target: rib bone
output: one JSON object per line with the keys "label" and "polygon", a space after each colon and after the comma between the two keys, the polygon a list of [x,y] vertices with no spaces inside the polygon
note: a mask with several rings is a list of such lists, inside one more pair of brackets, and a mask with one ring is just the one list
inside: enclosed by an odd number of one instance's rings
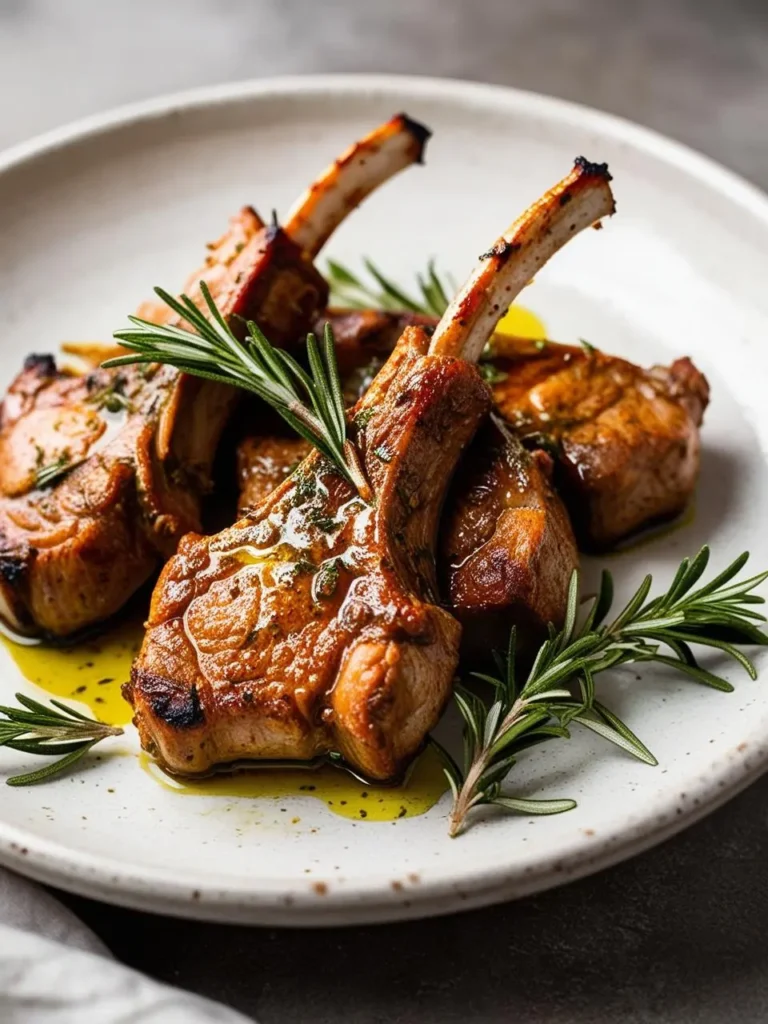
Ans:
{"label": "rib bone", "polygon": [[579,232],[615,211],[615,203],[609,184],[611,177],[605,164],[593,164],[581,157],[576,160],[572,172],[534,203],[508,229],[482,258],[481,264],[452,301],[435,331],[430,348],[431,354],[452,355],[473,362],[478,359],[498,322],[524,287],[565,243]]}
{"label": "rib bone", "polygon": [[374,190],[398,172],[414,163],[422,163],[424,149],[431,133],[426,127],[403,114],[399,114],[356,143],[340,157],[314,182],[289,213],[284,226],[285,233],[311,258],[316,255],[346,216],[361,203]]}

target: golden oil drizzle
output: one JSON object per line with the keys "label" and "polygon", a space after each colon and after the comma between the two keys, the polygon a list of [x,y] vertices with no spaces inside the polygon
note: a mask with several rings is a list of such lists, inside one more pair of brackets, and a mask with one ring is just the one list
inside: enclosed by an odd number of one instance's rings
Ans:
{"label": "golden oil drizzle", "polygon": [[80,702],[88,707],[94,716],[111,725],[124,725],[131,721],[132,710],[121,694],[121,685],[129,679],[131,664],[140,647],[143,637],[142,614],[136,613],[116,624],[102,635],[65,647],[42,644],[29,646],[16,643],[2,636],[2,642],[20,672],[26,680],[52,696],[61,699]]}
{"label": "golden oil drizzle", "polygon": [[520,305],[514,304],[499,322],[496,328],[497,333],[538,340],[546,338],[546,329],[542,320],[530,310]]}
{"label": "golden oil drizzle", "polygon": [[403,785],[390,787],[364,783],[345,771],[329,765],[316,769],[259,769],[217,774],[208,778],[192,781],[168,775],[143,752],[140,756],[140,764],[149,775],[165,789],[183,796],[216,797],[250,800],[261,799],[286,800],[297,797],[310,797],[321,801],[332,813],[352,820],[382,822],[422,815],[435,805],[448,787],[437,755],[428,747],[417,760]]}

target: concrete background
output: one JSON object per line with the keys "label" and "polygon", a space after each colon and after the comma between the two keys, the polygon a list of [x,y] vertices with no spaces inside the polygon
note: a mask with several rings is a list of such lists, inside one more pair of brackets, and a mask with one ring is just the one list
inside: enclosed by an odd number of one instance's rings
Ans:
{"label": "concrete background", "polygon": [[[268,1024],[310,1020],[317,1022],[555,1022],[660,1021],[679,1024],[768,1019],[768,777],[712,817],[656,850],[594,878],[516,904],[430,922],[331,932],[283,932],[180,923],[67,898],[119,956],[151,974],[228,1002]],[[64,122],[124,102],[195,85],[274,74],[322,71],[394,71],[454,76],[504,83],[566,97],[632,118],[687,142],[768,188],[768,2],[764,0],[386,0],[118,0],[0,0],[0,147]]]}

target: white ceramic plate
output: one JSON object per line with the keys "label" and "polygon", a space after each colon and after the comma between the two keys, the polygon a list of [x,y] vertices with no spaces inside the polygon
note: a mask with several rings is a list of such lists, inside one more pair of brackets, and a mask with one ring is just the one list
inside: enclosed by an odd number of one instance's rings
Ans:
{"label": "white ceramic plate", "polygon": [[[682,555],[710,542],[718,566],[749,546],[756,570],[768,566],[766,459],[768,428],[765,399],[768,325],[768,202],[762,194],[713,163],[642,128],[562,102],[493,87],[407,78],[335,77],[269,81],[207,90],[146,104],[77,125],[16,149],[0,159],[1,374],[9,381],[28,350],[55,351],[61,338],[106,338],[154,283],[176,286],[197,262],[203,242],[219,234],[230,213],[246,202],[283,212],[316,171],[350,141],[401,108],[434,128],[425,168],[411,169],[381,191],[334,237],[330,252],[354,264],[370,253],[405,284],[433,253],[459,279],[515,213],[566,172],[576,154],[611,163],[619,212],[602,232],[588,233],[555,259],[524,297],[555,338],[569,343],[580,337],[646,364],[690,353],[710,378],[714,394],[705,425],[702,473],[694,523],[610,562],[624,591],[650,568],[666,581]],[[757,776],[766,766],[768,691],[733,671],[737,692],[726,696],[650,673],[640,682],[632,672],[607,683],[614,704],[656,752],[661,767],[649,768],[584,735],[534,751],[513,777],[516,792],[578,798],[576,811],[549,819],[488,817],[457,841],[446,838],[447,797],[424,816],[383,823],[340,819],[311,797],[285,801],[181,796],[163,789],[137,766],[135,735],[114,743],[115,754],[91,770],[36,789],[0,789],[0,861],[30,876],[95,897],[156,911],[263,924],[329,924],[422,916],[507,899],[589,873],[656,843],[718,805]],[[1,650],[0,698],[7,699],[21,685],[11,659]],[[18,757],[4,753],[0,772],[18,768]]]}

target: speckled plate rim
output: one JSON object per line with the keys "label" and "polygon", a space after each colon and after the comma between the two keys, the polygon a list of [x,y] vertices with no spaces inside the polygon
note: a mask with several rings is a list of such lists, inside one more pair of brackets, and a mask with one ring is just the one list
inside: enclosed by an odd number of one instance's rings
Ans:
{"label": "speckled plate rim", "polygon": [[[321,896],[312,891],[295,891],[293,880],[257,881],[253,886],[218,888],[207,873],[179,880],[171,870],[137,869],[116,859],[93,856],[0,823],[0,863],[33,878],[78,893],[143,910],[204,919],[271,925],[325,926],[423,917],[500,902],[558,885],[609,866],[657,844],[717,808],[761,775],[768,767],[768,749],[757,723],[738,746],[712,763],[709,773],[692,783],[689,798],[681,808],[673,791],[659,804],[652,819],[629,813],[592,841],[575,840],[522,871],[501,863],[492,871],[464,866],[459,876],[428,879],[394,891],[388,873],[368,876],[364,885],[335,888],[332,894]],[[460,81],[396,75],[325,75],[302,77],[295,76],[229,84],[186,91],[135,104],[83,119],[0,153],[0,175],[67,146],[130,125],[162,118],[177,112],[208,108],[261,98],[318,96],[410,94],[415,101],[437,99],[536,116],[548,121],[599,133],[667,164],[731,201],[768,229],[768,198],[763,192],[710,159],[655,132],[625,120],[565,101],[514,89]]]}

